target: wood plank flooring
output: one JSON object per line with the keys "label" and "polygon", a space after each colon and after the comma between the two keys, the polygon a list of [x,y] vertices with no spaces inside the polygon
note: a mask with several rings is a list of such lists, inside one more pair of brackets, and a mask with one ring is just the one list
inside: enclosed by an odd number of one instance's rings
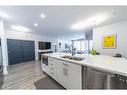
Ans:
{"label": "wood plank flooring", "polygon": [[6,75],[5,75],[4,79],[4,83],[2,89],[36,89],[34,85],[34,81],[35,82],[47,76],[47,75],[42,72],[41,63],[40,61],[32,61],[28,62],[24,62],[19,64],[9,66],[8,70],[8,74]]}

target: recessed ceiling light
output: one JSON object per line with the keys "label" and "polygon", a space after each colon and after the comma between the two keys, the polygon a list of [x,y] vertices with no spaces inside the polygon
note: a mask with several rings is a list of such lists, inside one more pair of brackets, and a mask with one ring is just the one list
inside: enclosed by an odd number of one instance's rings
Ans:
{"label": "recessed ceiling light", "polygon": [[25,27],[16,25],[12,25],[11,28],[11,29],[22,32],[27,32],[31,30]]}
{"label": "recessed ceiling light", "polygon": [[43,14],[39,15],[42,17],[40,18],[45,18],[45,15]]}
{"label": "recessed ceiling light", "polygon": [[0,18],[8,18],[9,16],[9,15],[5,13],[0,11]]}
{"label": "recessed ceiling light", "polygon": [[72,25],[71,29],[77,30],[81,30],[89,26],[88,25],[86,22],[79,22],[77,23]]}
{"label": "recessed ceiling light", "polygon": [[37,27],[38,25],[38,23],[34,23],[34,26]]}

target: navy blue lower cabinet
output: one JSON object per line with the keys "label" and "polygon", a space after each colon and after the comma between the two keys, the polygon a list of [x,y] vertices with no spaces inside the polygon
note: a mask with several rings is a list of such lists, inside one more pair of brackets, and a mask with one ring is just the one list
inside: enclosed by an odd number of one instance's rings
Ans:
{"label": "navy blue lower cabinet", "polygon": [[24,55],[23,53],[24,57],[24,62],[29,61],[35,60],[35,46],[34,41],[23,41],[23,51]]}
{"label": "navy blue lower cabinet", "polygon": [[15,64],[14,63],[14,61],[13,58],[14,60],[13,53],[8,53],[8,57],[9,65]]}
{"label": "navy blue lower cabinet", "polygon": [[35,60],[35,50],[34,41],[30,41],[20,40],[8,39],[7,42],[8,49],[8,53],[9,65],[16,64],[23,62]]}
{"label": "navy blue lower cabinet", "polygon": [[16,40],[8,39],[7,42],[8,49],[8,53],[9,65],[14,64],[20,63],[23,62],[23,51],[22,46],[23,48],[22,43],[22,41],[20,40]]}

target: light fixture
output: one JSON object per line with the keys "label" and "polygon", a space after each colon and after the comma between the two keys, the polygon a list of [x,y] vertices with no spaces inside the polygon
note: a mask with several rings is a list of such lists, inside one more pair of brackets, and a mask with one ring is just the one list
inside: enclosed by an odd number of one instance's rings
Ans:
{"label": "light fixture", "polygon": [[37,27],[38,25],[38,23],[34,23],[34,26]]}
{"label": "light fixture", "polygon": [[100,14],[96,15],[85,20],[79,21],[81,22],[76,23],[71,26],[71,29],[77,30],[81,30],[87,28],[95,26],[101,23],[107,19],[107,15],[103,14]]}
{"label": "light fixture", "polygon": [[79,22],[77,23],[72,25],[71,29],[77,30],[81,30],[88,27],[90,25],[86,22]]}
{"label": "light fixture", "polygon": [[22,32],[29,32],[31,30],[25,27],[16,25],[12,25],[11,28],[11,29]]}
{"label": "light fixture", "polygon": [[103,22],[107,19],[107,15],[105,14],[100,14],[96,15],[88,19],[90,23],[90,24],[97,25]]}
{"label": "light fixture", "polygon": [[81,30],[89,27],[90,25],[88,21],[81,21],[72,25],[71,29],[76,30]]}
{"label": "light fixture", "polygon": [[0,18],[8,18],[9,16],[9,15],[1,11],[0,12]]}
{"label": "light fixture", "polygon": [[42,17],[40,18],[45,18],[45,15],[43,14],[39,15]]}

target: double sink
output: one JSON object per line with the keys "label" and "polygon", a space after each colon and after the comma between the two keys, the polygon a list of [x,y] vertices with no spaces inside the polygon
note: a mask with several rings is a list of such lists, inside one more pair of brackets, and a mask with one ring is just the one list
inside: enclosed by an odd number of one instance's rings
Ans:
{"label": "double sink", "polygon": [[63,56],[60,58],[71,59],[69,60],[81,61],[85,59],[86,58],[81,58],[73,56]]}

